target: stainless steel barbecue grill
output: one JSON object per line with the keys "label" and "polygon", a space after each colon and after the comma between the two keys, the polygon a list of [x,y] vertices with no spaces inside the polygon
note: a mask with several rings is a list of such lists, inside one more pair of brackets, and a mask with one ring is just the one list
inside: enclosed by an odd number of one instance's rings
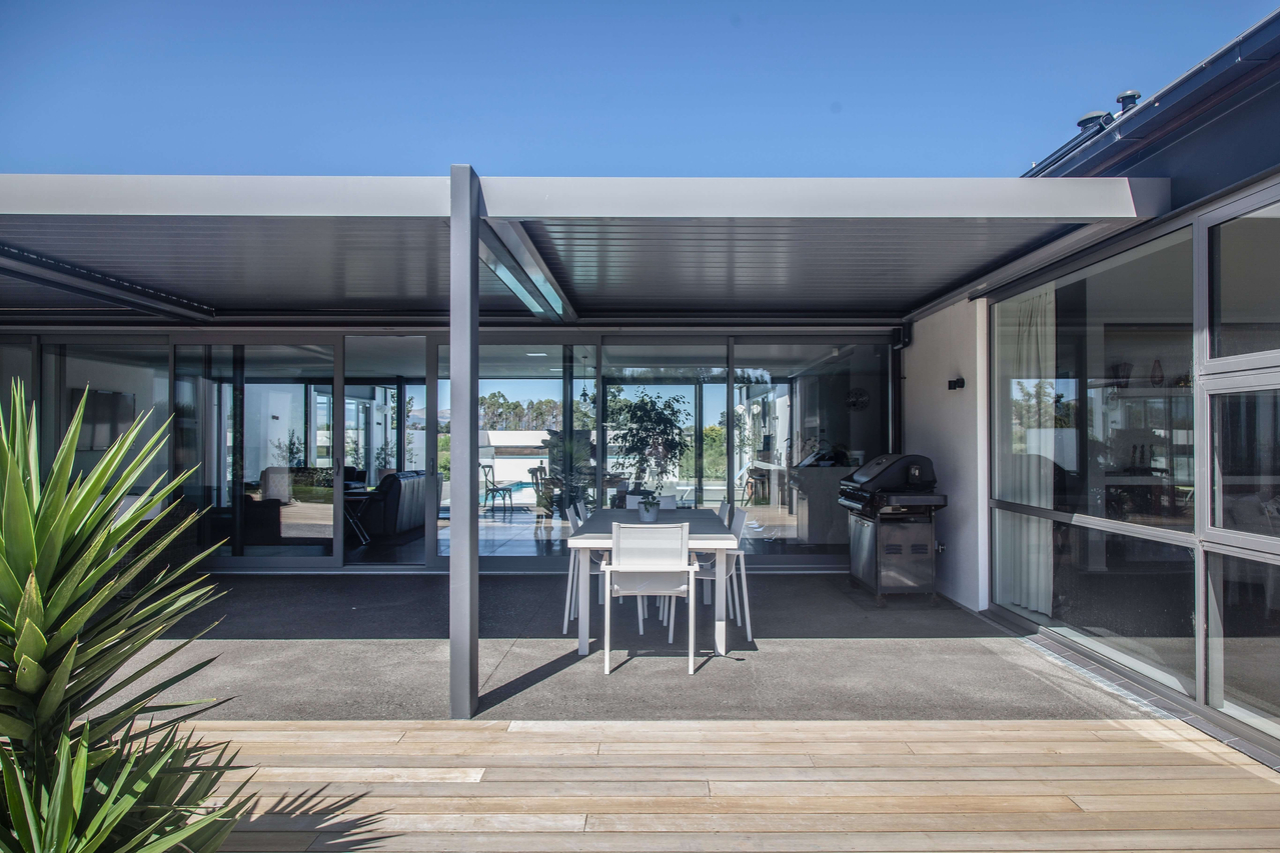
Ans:
{"label": "stainless steel barbecue grill", "polygon": [[947,496],[934,493],[936,482],[932,461],[926,456],[885,454],[872,460],[841,480],[838,503],[850,511],[848,519],[852,578],[873,592],[882,607],[885,595],[899,593],[934,593],[936,543],[934,529],[934,512],[947,505]]}

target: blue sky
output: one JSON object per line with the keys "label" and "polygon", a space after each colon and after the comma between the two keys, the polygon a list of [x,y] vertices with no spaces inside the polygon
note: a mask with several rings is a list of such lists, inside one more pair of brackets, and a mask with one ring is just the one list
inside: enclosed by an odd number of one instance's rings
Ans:
{"label": "blue sky", "polygon": [[1114,107],[1115,94],[1131,87],[1150,95],[1269,12],[1275,0],[1215,0],[1211,2],[776,2],[644,2],[290,3],[226,0],[91,3],[0,0],[0,172],[299,174],[445,174],[451,162],[469,162],[489,175],[928,176],[1016,176],[1071,136],[1081,113]]}

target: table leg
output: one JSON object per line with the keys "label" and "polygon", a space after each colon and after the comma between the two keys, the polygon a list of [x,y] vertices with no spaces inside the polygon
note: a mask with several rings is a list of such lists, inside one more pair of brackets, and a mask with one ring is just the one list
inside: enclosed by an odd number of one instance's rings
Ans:
{"label": "table leg", "polygon": [[578,594],[579,598],[578,615],[578,654],[584,656],[590,654],[590,619],[592,608],[592,603],[590,593],[590,550],[580,549],[573,549],[574,558],[578,560]]}
{"label": "table leg", "polygon": [[715,654],[720,655],[726,654],[727,647],[726,626],[726,581],[727,567],[726,552],[723,548],[715,551],[715,582],[714,586],[715,614]]}

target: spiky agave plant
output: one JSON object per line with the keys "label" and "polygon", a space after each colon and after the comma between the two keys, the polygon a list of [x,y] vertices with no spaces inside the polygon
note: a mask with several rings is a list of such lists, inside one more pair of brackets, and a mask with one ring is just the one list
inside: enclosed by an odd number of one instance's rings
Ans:
{"label": "spiky agave plant", "polygon": [[[180,567],[156,572],[128,600],[119,595],[197,518],[194,514],[173,523],[171,497],[188,475],[157,479],[129,506],[124,498],[164,447],[167,425],[135,450],[150,415],[144,415],[110,447],[89,473],[72,479],[74,456],[83,419],[85,394],[42,484],[34,406],[29,413],[21,383],[14,383],[8,424],[0,411],[0,753],[7,806],[0,820],[0,853],[52,853],[100,850],[159,853],[179,844],[192,851],[216,851],[248,802],[238,788],[220,808],[207,805],[216,785],[234,765],[225,744],[202,744],[180,725],[210,704],[206,700],[164,703],[159,694],[213,662],[205,660],[168,679],[143,687],[146,677],[200,636],[194,636],[120,678],[115,678],[148,644],[217,595],[204,578],[182,578],[211,548]],[[155,713],[176,713],[171,720],[155,721]]]}

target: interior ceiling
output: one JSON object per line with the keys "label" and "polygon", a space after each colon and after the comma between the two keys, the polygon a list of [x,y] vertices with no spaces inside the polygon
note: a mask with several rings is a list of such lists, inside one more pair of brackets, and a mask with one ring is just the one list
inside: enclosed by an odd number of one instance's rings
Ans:
{"label": "interior ceiling", "polygon": [[[936,296],[1053,239],[1074,226],[1028,219],[850,219],[667,219],[549,219],[523,222],[531,239],[584,321],[674,318],[899,317]],[[239,315],[448,314],[449,221],[442,217],[292,217],[69,215],[0,215],[0,244],[210,306],[223,318]],[[0,316],[35,311],[120,315],[123,310],[96,300],[0,277]],[[529,318],[526,308],[485,265],[481,264],[481,312],[487,317]]]}

